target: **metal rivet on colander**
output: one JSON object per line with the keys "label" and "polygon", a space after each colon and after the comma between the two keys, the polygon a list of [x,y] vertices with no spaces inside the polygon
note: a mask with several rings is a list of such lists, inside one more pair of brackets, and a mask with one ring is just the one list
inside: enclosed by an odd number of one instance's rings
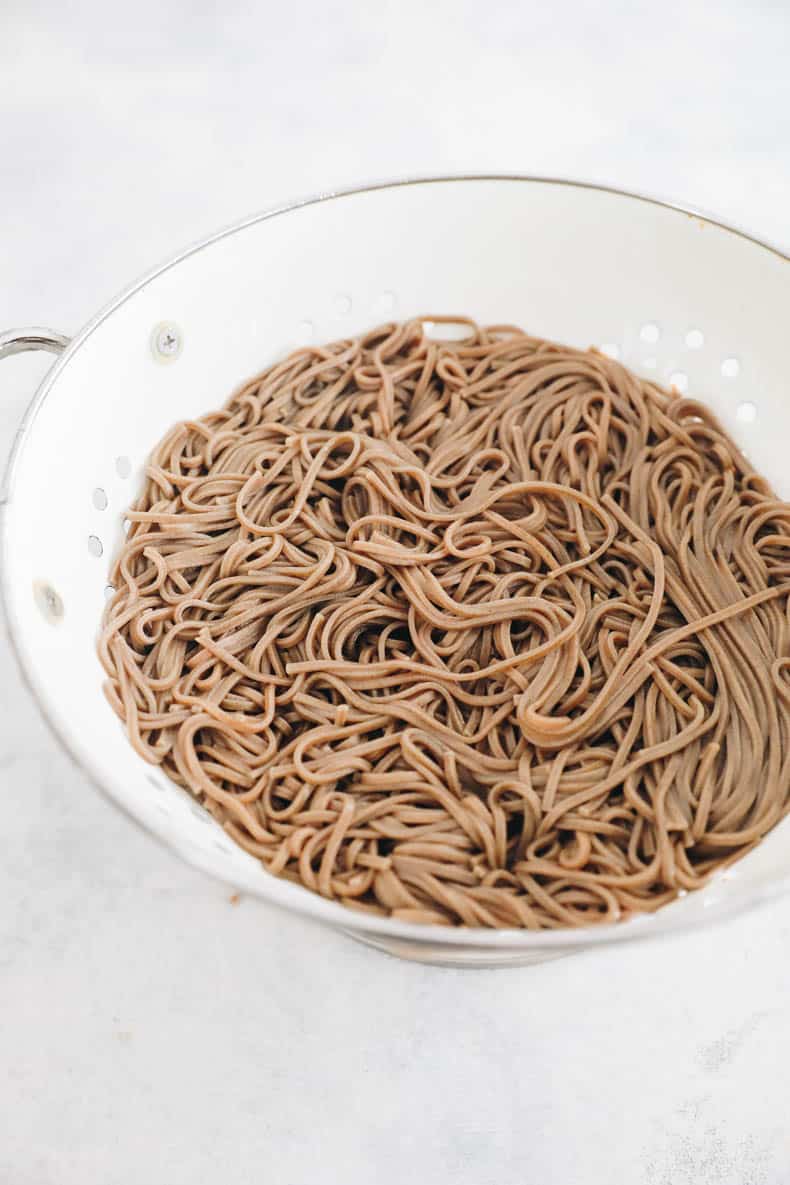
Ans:
{"label": "metal rivet on colander", "polygon": [[181,330],[173,322],[163,322],[154,327],[151,339],[152,351],[156,359],[163,362],[169,362],[175,360],[181,352],[183,341]]}
{"label": "metal rivet on colander", "polygon": [[57,592],[47,582],[35,581],[33,587],[35,600],[42,614],[51,624],[55,624],[61,620],[64,614],[63,601]]}

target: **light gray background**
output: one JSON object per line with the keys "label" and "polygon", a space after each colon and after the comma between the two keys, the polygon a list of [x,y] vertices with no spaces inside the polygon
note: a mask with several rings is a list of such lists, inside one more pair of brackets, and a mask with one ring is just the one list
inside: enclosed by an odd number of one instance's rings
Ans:
{"label": "light gray background", "polygon": [[[369,1185],[786,1185],[790,1180],[790,900],[701,935],[585,955],[531,969],[467,973],[401,964],[246,899],[234,907],[226,890],[176,862],[99,799],[46,733],[3,642],[0,652],[0,775],[3,803],[0,872],[0,1185]],[[2,0],[0,15],[0,327],[38,322],[71,333],[133,277],[199,236],[284,198],[403,173],[499,170],[584,176],[677,198],[717,212],[787,246],[790,169],[790,18],[786,3],[493,2],[208,3],[52,4]],[[0,367],[0,450],[5,451],[46,360],[28,355]]]}

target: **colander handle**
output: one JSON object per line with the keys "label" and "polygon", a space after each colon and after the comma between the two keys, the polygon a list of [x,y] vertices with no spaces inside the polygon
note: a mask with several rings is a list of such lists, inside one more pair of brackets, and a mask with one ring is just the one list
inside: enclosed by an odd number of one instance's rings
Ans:
{"label": "colander handle", "polygon": [[56,354],[61,353],[69,344],[70,338],[50,329],[37,327],[14,329],[0,333],[0,360],[6,357],[21,352],[41,350]]}

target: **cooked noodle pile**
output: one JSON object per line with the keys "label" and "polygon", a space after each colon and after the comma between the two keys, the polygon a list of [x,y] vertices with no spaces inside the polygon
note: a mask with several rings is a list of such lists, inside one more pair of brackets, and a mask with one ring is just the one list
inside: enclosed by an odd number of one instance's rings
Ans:
{"label": "cooked noodle pile", "polygon": [[354,908],[408,920],[466,926],[553,928],[604,922],[661,906],[749,848],[786,813],[790,788],[790,506],[778,501],[704,406],[639,379],[614,361],[528,337],[513,327],[469,328],[463,341],[430,341],[417,321],[385,325],[355,340],[299,350],[244,386],[222,410],[175,426],[155,450],[114,575],[100,645],[110,699],[138,752],[195,795],[235,840],[273,872]]}

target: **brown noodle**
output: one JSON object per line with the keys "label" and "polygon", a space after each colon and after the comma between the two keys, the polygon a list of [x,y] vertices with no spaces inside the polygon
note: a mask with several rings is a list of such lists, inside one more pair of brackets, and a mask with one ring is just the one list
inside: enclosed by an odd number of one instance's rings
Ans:
{"label": "brown noodle", "polygon": [[777,500],[704,405],[640,379],[609,358],[536,340],[509,326],[482,328],[462,318],[469,335],[459,342],[428,339],[421,320],[382,326],[356,339],[297,351],[245,385],[222,410],[175,426],[154,451],[115,571],[99,647],[110,699],[138,752],[195,795],[235,840],[273,872],[359,910],[417,921],[468,926],[548,928],[586,925],[658,908],[755,844],[787,811],[790,782],[790,506]]}

